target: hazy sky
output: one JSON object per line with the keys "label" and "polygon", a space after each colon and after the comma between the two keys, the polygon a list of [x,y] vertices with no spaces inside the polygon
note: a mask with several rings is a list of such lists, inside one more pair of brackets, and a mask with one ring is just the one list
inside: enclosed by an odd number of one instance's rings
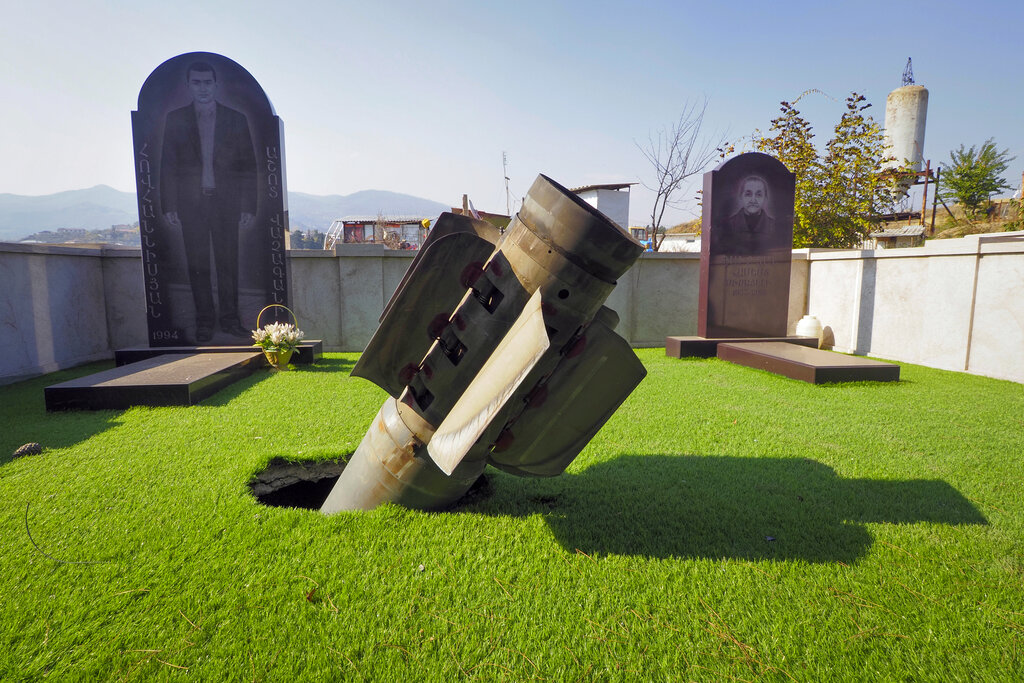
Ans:
{"label": "hazy sky", "polygon": [[[0,39],[0,81],[3,87],[0,192],[36,195],[103,184],[134,192],[130,116],[145,78],[163,61],[187,51],[212,51],[236,60],[261,83],[285,124],[288,189],[319,194],[345,194],[364,189],[387,189],[457,205],[467,192],[478,208],[504,213],[506,202],[501,153],[507,151],[513,198],[520,198],[541,171],[569,187],[602,182],[652,181],[651,169],[635,145],[674,120],[687,102],[708,98],[707,133],[747,139],[755,128],[767,129],[780,103],[816,88],[798,104],[824,144],[842,111],[842,100],[852,89],[868,95],[876,121],[884,121],[885,95],[899,85],[907,56],[913,57],[915,80],[930,90],[925,155],[938,164],[960,143],[977,144],[991,137],[1016,156],[1007,178],[1017,188],[1024,165],[1023,4],[981,1],[743,2],[466,1],[292,2],[185,0],[163,2],[5,1]],[[631,223],[645,225],[653,196],[638,185],[632,194]],[[692,203],[672,219],[696,216]]]}

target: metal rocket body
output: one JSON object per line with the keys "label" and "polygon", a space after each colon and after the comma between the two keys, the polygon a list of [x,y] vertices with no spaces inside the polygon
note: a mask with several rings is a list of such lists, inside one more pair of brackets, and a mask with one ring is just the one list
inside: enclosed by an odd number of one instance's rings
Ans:
{"label": "metal rocket body", "polygon": [[486,222],[446,213],[441,216],[384,311],[380,325],[351,374],[373,381],[391,394],[322,507],[322,513],[370,509],[386,501],[420,509],[442,508],[462,497],[488,464],[523,477],[560,475],[647,373],[625,340],[613,332],[618,316],[602,304],[643,250],[638,241],[569,191],[541,174],[533,184],[520,210],[503,235]]}

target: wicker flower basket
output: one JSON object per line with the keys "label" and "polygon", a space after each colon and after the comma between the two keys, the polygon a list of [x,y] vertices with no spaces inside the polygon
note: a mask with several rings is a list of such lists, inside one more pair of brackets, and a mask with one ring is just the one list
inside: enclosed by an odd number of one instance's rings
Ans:
{"label": "wicker flower basket", "polygon": [[[274,368],[278,370],[287,370],[289,362],[296,348],[292,347],[287,348],[269,347],[263,346],[263,351],[268,363]],[[272,304],[263,308],[258,314],[256,324],[257,330],[261,329],[260,324],[260,318],[269,308],[280,307],[287,311],[291,315],[294,325],[295,330],[299,332],[297,319],[293,311],[287,307],[280,304]],[[263,345],[257,343],[256,346],[261,346]]]}
{"label": "wicker flower basket", "polygon": [[286,370],[294,350],[292,349],[281,351],[272,351],[269,349],[264,349],[264,354],[271,366],[278,370]]}

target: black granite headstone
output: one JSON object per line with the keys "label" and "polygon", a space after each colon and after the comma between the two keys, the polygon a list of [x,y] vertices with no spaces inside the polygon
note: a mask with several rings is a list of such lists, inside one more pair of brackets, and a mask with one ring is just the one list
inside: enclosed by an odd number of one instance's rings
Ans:
{"label": "black granite headstone", "polygon": [[[168,59],[150,74],[139,93],[138,110],[132,112],[135,165],[150,346],[180,346],[192,344],[236,344],[249,342],[259,310],[272,303],[288,305],[288,281],[285,263],[288,222],[282,123],[260,85],[243,67],[221,55],[196,51]],[[288,314],[277,306],[262,316],[261,324],[285,318]]]}
{"label": "black granite headstone", "polygon": [[794,202],[795,176],[778,160],[763,153],[745,153],[732,158],[704,176],[700,284],[698,304],[698,334],[702,337],[782,337],[786,335],[790,279]]}

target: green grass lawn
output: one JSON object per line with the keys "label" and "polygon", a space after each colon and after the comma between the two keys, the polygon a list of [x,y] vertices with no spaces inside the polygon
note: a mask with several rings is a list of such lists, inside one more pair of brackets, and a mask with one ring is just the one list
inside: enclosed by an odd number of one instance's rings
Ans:
{"label": "green grass lawn", "polygon": [[[312,510],[260,506],[247,483],[273,459],[337,459],[353,452],[384,397],[383,391],[348,374],[356,355],[331,353],[318,367],[252,375],[195,407],[45,414],[43,387],[106,367],[102,363],[0,388],[0,679],[81,680],[544,680],[1015,681],[1024,672],[1024,385],[904,364],[900,383],[815,386],[713,360],[674,360],[653,349],[638,351],[650,374],[563,476],[523,480],[488,469],[488,483],[472,500],[447,513],[422,513],[394,507],[326,517]],[[44,454],[11,461],[12,450],[29,440],[43,443]]]}

